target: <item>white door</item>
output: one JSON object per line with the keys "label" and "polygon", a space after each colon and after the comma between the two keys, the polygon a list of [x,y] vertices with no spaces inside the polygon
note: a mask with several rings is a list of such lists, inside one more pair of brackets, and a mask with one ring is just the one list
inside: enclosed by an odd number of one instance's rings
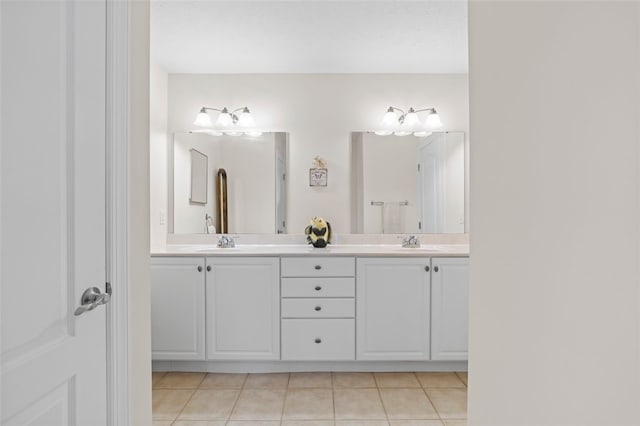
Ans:
{"label": "white door", "polygon": [[0,3],[2,123],[1,183],[2,345],[2,425],[81,425],[100,426],[106,424],[106,306],[100,306],[79,316],[73,315],[86,288],[94,286],[105,292],[105,2],[20,1],[8,2]]}
{"label": "white door", "polygon": [[280,358],[280,278],[278,258],[228,258],[206,258],[207,271],[206,276],[206,309],[207,359],[244,360],[276,360]]}
{"label": "white door", "polygon": [[429,329],[430,283],[429,258],[358,258],[357,262],[356,289],[356,360],[429,360]]}
{"label": "white door", "polygon": [[432,360],[468,360],[468,305],[469,283],[469,258],[432,258],[432,305],[431,356]]}
{"label": "white door", "polygon": [[424,143],[420,144],[417,151],[418,163],[418,193],[419,215],[419,228],[421,233],[440,233],[444,232],[444,216],[443,212],[444,208],[444,189],[443,166],[442,162],[443,134],[439,133],[435,133],[426,138]]}
{"label": "white door", "polygon": [[152,360],[205,360],[205,273],[204,258],[178,257],[173,258],[155,257],[151,259],[151,315],[152,337]]}

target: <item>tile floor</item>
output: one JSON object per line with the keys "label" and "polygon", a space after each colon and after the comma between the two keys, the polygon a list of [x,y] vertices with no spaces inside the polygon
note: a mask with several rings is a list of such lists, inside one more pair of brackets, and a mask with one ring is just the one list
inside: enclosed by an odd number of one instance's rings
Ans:
{"label": "tile floor", "polygon": [[154,426],[331,426],[457,426],[466,425],[467,374],[458,372],[416,373],[327,373],[219,374],[166,372],[153,374],[153,414]]}

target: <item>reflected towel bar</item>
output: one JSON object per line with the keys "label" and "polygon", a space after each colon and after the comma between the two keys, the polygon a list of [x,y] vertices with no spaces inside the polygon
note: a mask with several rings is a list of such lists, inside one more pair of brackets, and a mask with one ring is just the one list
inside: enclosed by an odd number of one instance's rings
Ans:
{"label": "reflected towel bar", "polygon": [[[390,204],[394,202],[375,201],[371,201],[371,205],[374,206],[383,206],[386,202],[386,204]],[[406,200],[404,201],[398,201],[397,203],[401,206],[408,206],[409,202]]]}

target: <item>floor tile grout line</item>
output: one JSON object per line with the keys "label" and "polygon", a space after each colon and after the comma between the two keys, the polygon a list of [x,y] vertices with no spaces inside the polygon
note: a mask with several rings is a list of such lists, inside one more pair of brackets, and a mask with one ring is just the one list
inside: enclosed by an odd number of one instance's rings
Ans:
{"label": "floor tile grout line", "polygon": [[[194,389],[188,389],[192,392],[191,394],[187,400],[172,421],[172,424],[178,421],[179,416],[181,415],[187,405],[191,400],[195,394],[197,389],[198,388]],[[179,389],[172,389],[175,390],[181,390]]]}

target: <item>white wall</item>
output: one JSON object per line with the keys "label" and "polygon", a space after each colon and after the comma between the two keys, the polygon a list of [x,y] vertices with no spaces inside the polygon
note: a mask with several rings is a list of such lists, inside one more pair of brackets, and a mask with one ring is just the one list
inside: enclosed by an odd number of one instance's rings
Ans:
{"label": "white wall", "polygon": [[[415,106],[436,107],[447,129],[468,132],[468,113],[467,74],[443,75],[377,75],[373,74],[329,75],[219,75],[173,74],[169,76],[169,133],[192,129],[195,115],[203,105],[215,107],[225,106],[234,107],[248,105],[256,118],[257,125],[265,129],[289,132],[288,233],[301,233],[312,216],[324,216],[338,233],[350,232],[350,133],[354,131],[374,129],[389,105],[401,107]],[[328,160],[328,188],[308,187],[308,171],[316,154]]]}
{"label": "white wall", "polygon": [[640,37],[640,5],[636,2],[477,2],[470,3],[470,112],[473,141],[471,148],[471,252],[469,426],[566,425],[640,425],[639,274],[640,242],[639,169]]}
{"label": "white wall", "polygon": [[168,182],[166,161],[169,138],[167,134],[168,106],[168,74],[156,64],[150,63],[150,174],[151,188],[150,206],[151,250],[162,247],[166,244],[167,226],[167,208],[168,204],[167,197],[168,192],[167,183]]}

